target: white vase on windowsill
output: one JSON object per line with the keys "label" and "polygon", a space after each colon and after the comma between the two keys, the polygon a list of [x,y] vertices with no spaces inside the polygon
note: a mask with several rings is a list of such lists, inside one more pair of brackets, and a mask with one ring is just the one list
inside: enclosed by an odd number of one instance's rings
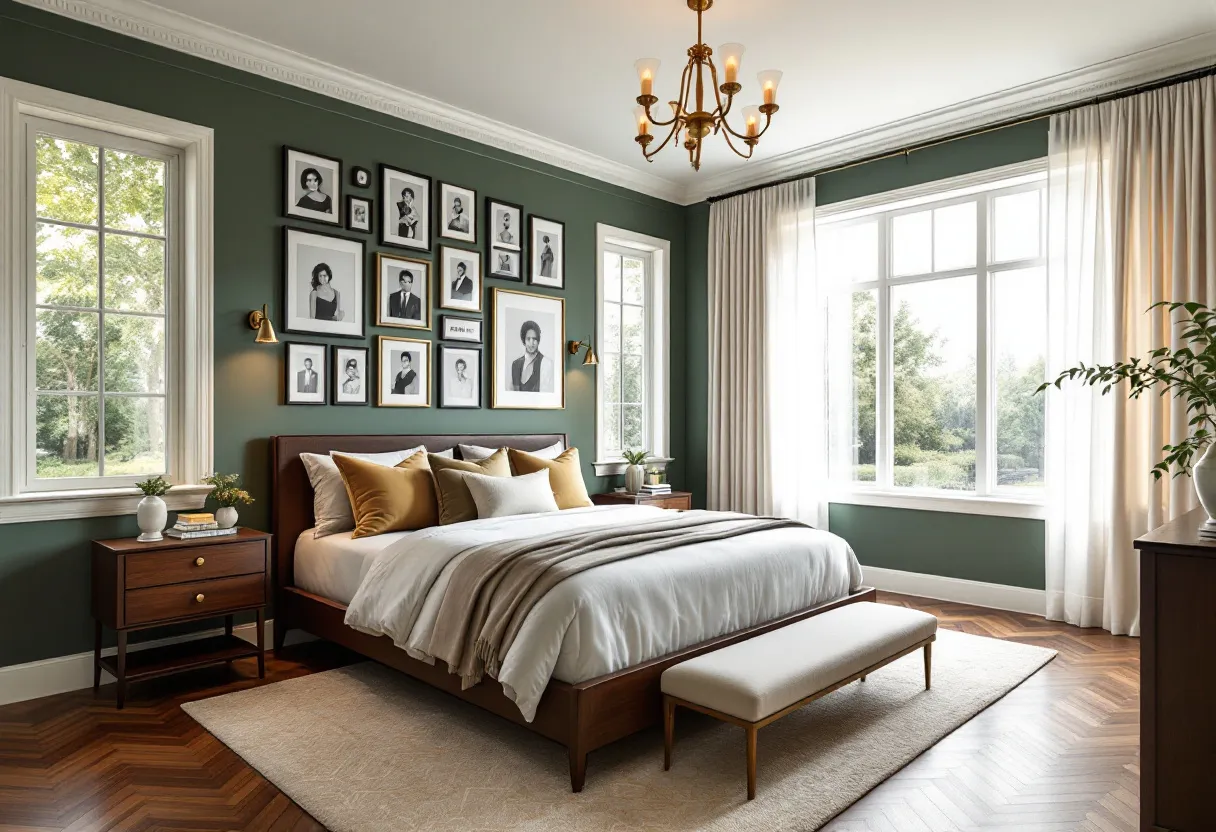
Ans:
{"label": "white vase on windowsill", "polygon": [[219,528],[226,529],[233,527],[236,523],[238,519],[238,514],[236,508],[232,506],[226,506],[218,509],[215,513],[215,519]]}
{"label": "white vase on windowsill", "polygon": [[167,505],[160,496],[144,496],[137,506],[137,524],[141,532],[137,540],[143,542],[154,542],[163,540],[162,531],[165,527],[167,522]]}

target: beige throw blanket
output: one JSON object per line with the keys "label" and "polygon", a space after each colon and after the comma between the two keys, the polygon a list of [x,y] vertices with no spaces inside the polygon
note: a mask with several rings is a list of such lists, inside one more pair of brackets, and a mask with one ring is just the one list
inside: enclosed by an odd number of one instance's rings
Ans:
{"label": "beige throw blanket", "polygon": [[566,532],[474,547],[467,551],[453,570],[437,614],[427,653],[447,663],[450,672],[460,674],[465,689],[479,682],[484,674],[496,677],[502,662],[530,610],[551,588],[570,576],[601,565],[672,548],[805,524],[784,518],[743,517],[712,512],[693,511],[625,528],[614,526],[597,527],[574,533]]}

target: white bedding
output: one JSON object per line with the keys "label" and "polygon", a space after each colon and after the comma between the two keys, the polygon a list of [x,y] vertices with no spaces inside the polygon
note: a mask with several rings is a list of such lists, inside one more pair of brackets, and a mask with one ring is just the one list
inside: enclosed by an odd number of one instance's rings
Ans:
{"label": "white bedding", "polygon": [[[861,566],[844,540],[828,532],[804,528],[782,528],[640,556],[596,567],[561,582],[533,607],[503,663],[498,680],[529,722],[551,677],[573,684],[620,670],[708,639],[768,621],[797,610],[844,596],[861,585]],[[450,572],[464,551],[479,544],[613,523],[627,524],[658,516],[662,509],[642,506],[606,506],[474,521],[352,541],[347,533],[314,540],[301,536],[296,553],[296,583],[303,588],[348,604],[346,623],[360,631],[387,636],[416,659],[431,660],[423,651]],[[348,601],[343,597],[358,573],[361,582]]]}

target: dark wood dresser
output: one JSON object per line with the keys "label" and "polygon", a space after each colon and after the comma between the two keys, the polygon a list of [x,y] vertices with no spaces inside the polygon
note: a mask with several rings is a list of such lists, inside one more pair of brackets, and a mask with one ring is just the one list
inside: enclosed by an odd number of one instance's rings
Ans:
{"label": "dark wood dresser", "polygon": [[[94,690],[98,688],[102,668],[117,679],[117,708],[123,708],[128,682],[253,656],[257,656],[259,677],[264,677],[263,635],[265,610],[271,591],[270,534],[241,527],[236,535],[182,541],[169,538],[156,542],[140,542],[132,538],[94,541],[92,552],[92,608],[95,621]],[[225,621],[225,634],[128,653],[127,636],[132,631],[222,616]],[[233,634],[233,613],[256,610],[256,646]],[[117,630],[117,655],[101,656],[102,625]]]}
{"label": "dark wood dresser", "polygon": [[1155,530],[1134,542],[1140,553],[1141,597],[1141,770],[1140,829],[1144,832],[1201,832],[1216,829],[1216,595],[1216,541],[1199,538],[1198,528],[1208,517],[1201,508]]}
{"label": "dark wood dresser", "polygon": [[645,505],[676,510],[686,511],[692,509],[692,493],[674,490],[668,493],[651,495],[639,493],[633,494],[626,492],[616,492],[596,494],[591,496],[592,502],[597,505]]}

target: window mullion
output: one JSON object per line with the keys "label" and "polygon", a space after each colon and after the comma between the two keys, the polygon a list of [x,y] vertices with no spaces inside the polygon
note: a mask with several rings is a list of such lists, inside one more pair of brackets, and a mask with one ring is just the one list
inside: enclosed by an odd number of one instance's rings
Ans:
{"label": "window mullion", "polygon": [[890,236],[892,224],[889,216],[880,217],[879,250],[879,275],[877,297],[876,346],[877,350],[876,419],[876,482],[879,487],[889,489],[893,487],[894,437],[893,399],[894,395],[893,364],[893,342],[892,313],[890,307]]}
{"label": "window mullion", "polygon": [[106,304],[105,231],[105,148],[98,145],[98,312],[99,316],[98,327],[98,433],[96,449],[98,460],[98,477],[105,476],[105,353],[105,308]]}
{"label": "window mullion", "polygon": [[977,199],[976,306],[976,424],[975,441],[976,459],[975,486],[978,496],[986,496],[992,493],[995,467],[993,458],[995,419],[992,412],[993,392],[992,332],[993,314],[991,291],[991,277],[987,267],[990,236],[988,221],[989,198]]}

